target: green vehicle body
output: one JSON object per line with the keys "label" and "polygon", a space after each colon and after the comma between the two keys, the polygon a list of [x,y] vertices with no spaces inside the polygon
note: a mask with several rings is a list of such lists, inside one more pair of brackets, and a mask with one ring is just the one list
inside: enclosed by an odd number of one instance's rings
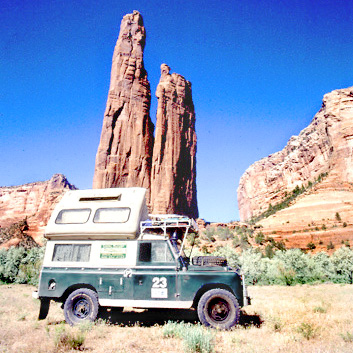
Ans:
{"label": "green vehicle body", "polygon": [[[179,258],[166,262],[139,261],[140,251],[136,254],[136,264],[134,268],[125,267],[110,268],[78,267],[43,267],[42,270],[38,294],[39,298],[46,298],[64,302],[68,294],[79,287],[90,288],[98,293],[100,302],[109,304],[110,299],[110,306],[152,307],[179,308],[191,308],[204,292],[212,288],[225,288],[234,294],[240,306],[244,306],[242,281],[239,271],[234,271],[228,267],[212,266],[197,266],[189,264],[184,267]],[[167,294],[160,298],[151,297],[152,288],[161,289],[167,288]],[[150,241],[137,241],[139,251],[142,244],[170,243],[166,240],[154,240]],[[168,244],[167,250],[171,251],[171,245]]]}
{"label": "green vehicle body", "polygon": [[[229,328],[238,322],[239,316],[239,308],[250,303],[240,269],[231,269],[223,258],[196,257],[190,260],[185,254],[185,241],[188,233],[197,231],[197,224],[187,217],[174,215],[147,215],[145,211],[145,190],[138,188],[131,188],[135,190],[120,189],[75,191],[62,200],[56,208],[48,224],[46,235],[48,239],[38,290],[33,296],[41,300],[40,319],[45,318],[48,313],[50,300],[63,302],[66,321],[73,325],[85,319],[92,320],[96,318],[99,307],[110,307],[196,309],[202,323],[212,327]],[[99,220],[105,223],[101,232]],[[122,192],[117,197],[111,195],[115,192]],[[115,228],[110,232],[110,225]]]}

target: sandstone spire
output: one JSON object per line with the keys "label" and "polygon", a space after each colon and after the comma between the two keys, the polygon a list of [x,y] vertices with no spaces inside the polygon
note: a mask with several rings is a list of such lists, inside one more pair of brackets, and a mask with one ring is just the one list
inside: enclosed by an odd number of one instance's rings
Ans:
{"label": "sandstone spire", "polygon": [[131,14],[125,15],[122,20],[118,39],[115,48],[112,61],[111,78],[110,86],[104,118],[100,143],[97,152],[93,184],[93,188],[126,187],[138,186],[150,189],[150,179],[153,142],[153,132],[154,128],[149,115],[151,96],[149,83],[143,61],[143,53],[146,35],[142,17],[139,12],[135,11]]}
{"label": "sandstone spire", "polygon": [[153,152],[151,183],[151,207],[153,213],[174,213],[187,215],[194,218],[198,218],[198,211],[196,195],[196,147],[195,114],[192,98],[191,83],[181,76],[175,73],[169,74],[170,69],[167,65],[161,64],[161,76],[156,93],[158,100],[157,116],[155,140]]}

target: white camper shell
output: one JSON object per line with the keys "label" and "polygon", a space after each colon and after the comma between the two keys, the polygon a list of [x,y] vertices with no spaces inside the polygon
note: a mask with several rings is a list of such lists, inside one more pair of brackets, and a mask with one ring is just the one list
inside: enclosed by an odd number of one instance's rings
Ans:
{"label": "white camper shell", "polygon": [[46,228],[45,238],[50,239],[136,239],[140,232],[140,222],[148,219],[148,211],[145,200],[146,188],[118,188],[68,191],[54,209]]}

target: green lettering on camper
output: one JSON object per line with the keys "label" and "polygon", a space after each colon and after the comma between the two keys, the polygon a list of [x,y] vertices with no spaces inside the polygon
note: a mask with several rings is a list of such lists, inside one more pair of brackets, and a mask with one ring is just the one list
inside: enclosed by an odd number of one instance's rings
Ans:
{"label": "green lettering on camper", "polygon": [[103,259],[125,259],[126,257],[127,249],[127,245],[128,244],[125,243],[121,244],[103,244],[101,245],[100,254],[100,258]]}

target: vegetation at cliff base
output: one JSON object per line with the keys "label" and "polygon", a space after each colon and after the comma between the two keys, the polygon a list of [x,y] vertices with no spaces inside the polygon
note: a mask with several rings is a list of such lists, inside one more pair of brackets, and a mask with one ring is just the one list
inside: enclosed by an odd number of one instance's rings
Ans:
{"label": "vegetation at cliff base", "polygon": [[[267,210],[253,217],[249,220],[249,224],[253,225],[260,221],[260,220],[268,217],[283,209],[288,208],[298,196],[302,195],[305,192],[313,188],[317,184],[321,182],[328,174],[328,172],[322,173],[312,182],[310,180],[306,186],[303,184],[300,188],[298,185],[289,193],[286,192],[284,198],[280,202],[273,205],[270,203]],[[337,214],[336,217],[337,219]]]}

